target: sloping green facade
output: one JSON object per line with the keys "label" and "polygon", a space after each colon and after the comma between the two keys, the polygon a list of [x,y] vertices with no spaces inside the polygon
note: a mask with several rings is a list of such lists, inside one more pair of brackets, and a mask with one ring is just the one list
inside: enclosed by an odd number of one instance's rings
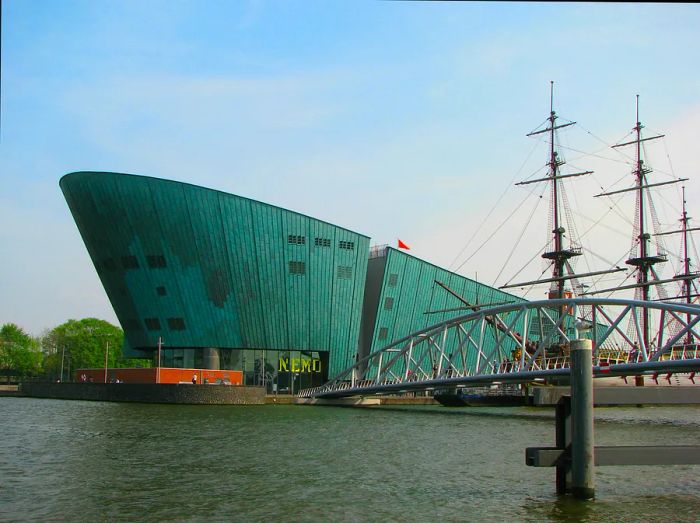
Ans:
{"label": "sloping green facade", "polygon": [[[526,300],[451,272],[391,247],[385,247],[373,253],[369,261],[359,355],[364,356],[378,350],[407,335],[443,321],[470,313],[469,309],[453,310],[465,304],[434,282],[438,280],[471,304],[519,303]],[[495,341],[493,328],[485,332],[486,340]],[[456,340],[447,340],[447,345],[456,344]]]}
{"label": "sloping green facade", "polygon": [[125,331],[126,355],[150,356],[160,336],[167,347],[296,350],[329,352],[329,376],[352,364],[357,348],[370,238],[316,219],[235,195],[173,181],[125,174],[96,172],[79,172],[65,175],[59,183],[106,292]]}

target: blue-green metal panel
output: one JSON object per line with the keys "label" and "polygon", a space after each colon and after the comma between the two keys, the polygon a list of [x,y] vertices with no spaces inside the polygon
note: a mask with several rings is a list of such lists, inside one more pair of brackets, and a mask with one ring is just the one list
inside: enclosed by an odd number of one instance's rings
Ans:
{"label": "blue-green metal panel", "polygon": [[[357,347],[369,241],[367,237],[300,214],[230,194],[166,180],[124,174],[81,172],[64,176],[60,184],[103,285],[125,330],[127,354],[138,355],[137,349],[153,349],[161,335],[166,346],[188,348],[207,347],[317,351],[330,351],[330,372],[339,370],[353,359]],[[291,274],[289,262],[304,262],[303,274]],[[338,265],[351,268],[351,277],[339,278]],[[149,257],[161,257],[165,266],[149,267]],[[289,235],[305,237],[303,245],[289,243]],[[339,240],[353,242],[354,250],[340,249]],[[149,328],[146,319],[158,319],[160,329]],[[327,246],[315,246],[316,236],[331,241]],[[184,321],[184,330],[167,322],[174,318]],[[138,266],[124,267],[135,260]],[[164,288],[165,295],[159,295],[158,288]]]}
{"label": "blue-green metal panel", "polygon": [[[378,350],[392,342],[424,328],[471,312],[470,310],[461,310],[431,314],[425,312],[442,310],[462,306],[461,302],[434,283],[435,279],[442,282],[472,304],[478,303],[500,302],[504,301],[523,302],[523,299],[443,269],[398,250],[391,248],[386,248],[386,261],[377,308],[377,312],[372,339],[371,352]],[[446,345],[456,347],[458,341],[456,331],[451,333]],[[495,342],[494,329],[490,328],[485,331],[486,341]],[[393,307],[389,310],[385,309],[386,298],[393,298]],[[470,354],[471,365],[475,364],[476,354]],[[386,339],[380,339],[382,329],[386,329]],[[402,363],[392,370],[399,373],[402,369]],[[396,275],[396,285],[391,285],[392,275]]]}

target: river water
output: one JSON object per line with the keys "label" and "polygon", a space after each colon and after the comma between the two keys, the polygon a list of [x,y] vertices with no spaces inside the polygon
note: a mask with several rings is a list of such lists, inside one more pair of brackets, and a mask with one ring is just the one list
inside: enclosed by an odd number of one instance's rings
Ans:
{"label": "river water", "polygon": [[[127,404],[0,397],[3,442],[0,448],[0,521],[423,521],[700,521],[700,466],[646,467],[600,467],[596,469],[596,500],[585,503],[555,496],[554,469],[525,467],[524,448],[554,445],[554,425],[552,409],[415,407],[366,409],[296,406],[194,406]],[[628,407],[596,410],[596,444],[700,444],[700,407]]]}

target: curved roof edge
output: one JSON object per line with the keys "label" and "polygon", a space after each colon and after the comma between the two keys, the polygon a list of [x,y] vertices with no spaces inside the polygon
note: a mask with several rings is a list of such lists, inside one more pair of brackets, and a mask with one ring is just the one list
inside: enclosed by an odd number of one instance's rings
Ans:
{"label": "curved roof edge", "polygon": [[140,175],[129,173],[122,173],[107,171],[75,171],[63,175],[59,180],[59,186],[62,187],[65,179],[78,175],[100,175],[123,176],[136,178],[153,180],[164,183],[170,183],[189,186],[198,189],[215,192],[226,196],[230,196],[243,199],[252,202],[282,210],[329,225],[336,228],[370,239],[372,237],[369,236],[315,217],[299,212],[265,202],[223,191],[190,183],[144,175]]}

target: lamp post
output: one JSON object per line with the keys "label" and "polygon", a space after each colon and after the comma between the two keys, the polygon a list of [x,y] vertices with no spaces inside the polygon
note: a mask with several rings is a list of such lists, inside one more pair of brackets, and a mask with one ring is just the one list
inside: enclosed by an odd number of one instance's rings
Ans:
{"label": "lamp post", "polygon": [[104,383],[107,383],[107,376],[108,364],[109,344],[109,340],[106,341],[105,358],[104,379]]}
{"label": "lamp post", "polygon": [[158,337],[158,349],[156,367],[156,383],[160,383],[160,375],[161,359],[162,337]]}
{"label": "lamp post", "polygon": [[63,371],[64,365],[65,347],[65,343],[62,347],[61,365],[60,378],[59,382],[63,382]]}

